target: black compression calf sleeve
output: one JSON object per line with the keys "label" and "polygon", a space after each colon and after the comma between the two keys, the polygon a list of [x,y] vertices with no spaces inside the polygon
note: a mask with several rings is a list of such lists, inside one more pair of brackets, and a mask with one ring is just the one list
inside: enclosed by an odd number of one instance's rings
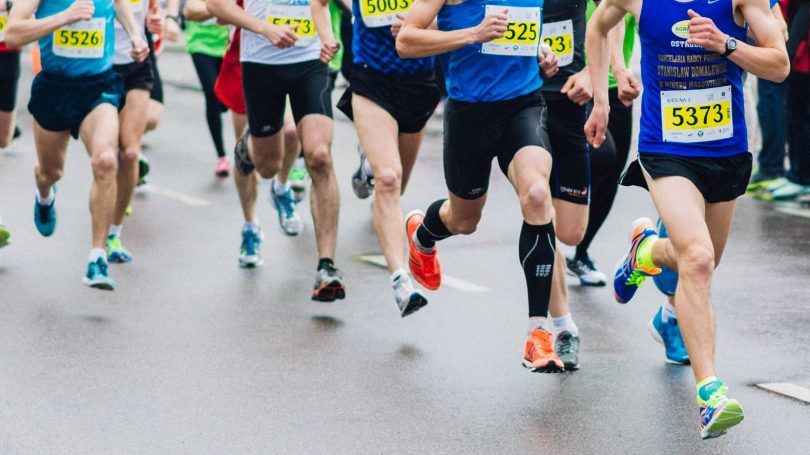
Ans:
{"label": "black compression calf sleeve", "polygon": [[556,240],[553,223],[538,226],[524,223],[520,234],[519,249],[519,256],[526,280],[527,285],[529,308],[529,317],[547,317],[551,291],[556,247]]}
{"label": "black compression calf sleeve", "polygon": [[428,208],[422,225],[417,229],[416,233],[419,243],[422,247],[431,248],[435,246],[435,242],[449,237],[453,235],[447,228],[442,221],[439,214],[440,208],[447,199],[442,199],[434,202]]}

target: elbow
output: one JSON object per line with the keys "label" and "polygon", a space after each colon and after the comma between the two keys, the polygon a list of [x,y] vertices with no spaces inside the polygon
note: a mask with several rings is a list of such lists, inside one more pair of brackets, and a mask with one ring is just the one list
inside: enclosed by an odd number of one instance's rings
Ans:
{"label": "elbow", "polygon": [[17,34],[15,28],[7,27],[5,34],[5,43],[8,48],[12,49],[21,47],[27,43],[23,42]]}
{"label": "elbow", "polygon": [[782,55],[778,64],[774,65],[773,68],[767,76],[764,76],[764,78],[776,83],[781,83],[787,78],[790,73],[790,62],[786,54],[782,54]]}
{"label": "elbow", "polygon": [[407,34],[403,34],[404,30],[400,30],[400,32],[396,40],[396,49],[398,54],[400,58],[413,58],[416,56],[413,51],[413,49],[408,40]]}

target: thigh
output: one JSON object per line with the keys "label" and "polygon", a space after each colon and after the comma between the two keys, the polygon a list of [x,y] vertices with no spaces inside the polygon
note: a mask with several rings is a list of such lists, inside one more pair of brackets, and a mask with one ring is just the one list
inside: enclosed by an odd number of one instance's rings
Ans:
{"label": "thigh", "polygon": [[302,119],[298,124],[298,130],[303,152],[305,156],[305,159],[309,160],[312,153],[322,151],[325,146],[328,152],[332,142],[333,126],[333,122],[331,118],[321,115],[308,115]]}
{"label": "thigh", "polygon": [[589,148],[584,132],[585,108],[567,100],[553,102],[548,104],[548,118],[547,123],[553,162],[551,184],[553,198],[575,204],[588,205],[590,197],[590,167]]}
{"label": "thigh", "polygon": [[56,132],[47,130],[41,127],[35,118],[33,121],[34,139],[38,158],[38,162],[41,167],[47,169],[63,169],[68,146],[70,139],[70,130]]}
{"label": "thigh", "polygon": [[414,133],[403,133],[399,134],[398,141],[399,155],[403,173],[402,176],[402,190],[403,192],[410,178],[411,173],[414,166],[425,134],[424,127],[421,131]]}
{"label": "thigh", "polygon": [[685,177],[675,176],[669,176],[653,179],[647,175],[644,175],[656,208],[667,230],[670,239],[676,251],[681,251],[692,245],[704,245],[711,248],[712,240],[706,221],[706,204],[703,196],[694,183]]}
{"label": "thigh", "polygon": [[444,128],[443,164],[446,185],[451,193],[460,198],[470,200],[478,199],[486,193],[488,189],[492,161],[497,152],[498,141],[504,126],[498,123],[498,119],[490,117],[488,106],[469,103],[461,103],[449,100],[445,111]]}
{"label": "thigh", "polygon": [[400,159],[400,152],[398,148],[398,130],[396,120],[380,106],[369,99],[354,93],[352,97],[352,108],[354,115],[354,122],[362,148],[376,175],[378,170],[385,169],[391,169],[401,172]]}
{"label": "thigh", "polygon": [[323,116],[331,119],[332,115],[331,100],[331,93],[327,66],[318,61],[300,63],[295,66],[296,75],[290,85],[290,103],[294,119],[298,125],[304,117],[311,115]]}
{"label": "thigh", "polygon": [[[542,159],[544,163],[543,168],[544,181],[548,182],[553,161],[550,152],[551,146],[546,127],[547,117],[547,111],[541,95],[534,94],[517,101],[509,108],[509,112],[502,119],[504,126],[497,141],[497,156],[499,165],[503,173],[514,183],[511,172],[512,164],[519,153],[525,153],[530,160]],[[531,169],[517,169],[522,173],[534,173],[537,168],[533,165]],[[545,168],[545,159],[549,160]],[[531,158],[535,156],[543,158]]]}
{"label": "thigh", "polygon": [[197,74],[203,89],[206,94],[213,93],[213,89],[221,64],[222,59],[199,53],[192,53],[191,56]]}
{"label": "thigh", "polygon": [[273,68],[268,65],[244,62],[243,67],[243,84],[248,120],[251,136],[259,138],[271,136],[281,131],[284,123],[284,115],[286,104],[287,87],[285,83],[277,77]]}
{"label": "thigh", "polygon": [[127,92],[125,104],[119,115],[120,121],[120,144],[122,148],[126,148],[131,145],[139,143],[145,131],[147,121],[150,98],[149,91],[142,89],[134,89]]}
{"label": "thigh", "polygon": [[81,139],[85,145],[88,152],[91,157],[107,151],[115,151],[117,147],[119,134],[119,120],[116,106],[107,103],[103,103],[98,105],[85,117],[80,126],[79,133]]}
{"label": "thigh", "polygon": [[0,112],[13,112],[16,106],[18,83],[20,72],[20,52],[12,52],[10,53],[0,53],[0,82]]}

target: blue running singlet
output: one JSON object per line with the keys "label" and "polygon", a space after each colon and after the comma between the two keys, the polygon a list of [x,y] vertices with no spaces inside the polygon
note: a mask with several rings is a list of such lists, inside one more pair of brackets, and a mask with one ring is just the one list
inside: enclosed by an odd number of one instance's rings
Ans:
{"label": "blue running singlet", "polygon": [[642,54],[641,64],[643,87],[641,122],[638,152],[699,157],[725,157],[748,151],[741,68],[721,55],[687,43],[689,17],[687,10],[691,8],[699,14],[711,18],[720,30],[745,43],[747,29],[735,24],[732,0],[647,0],[642,3],[639,26]]}
{"label": "blue running singlet", "polygon": [[[73,78],[82,76],[95,75],[110,70],[112,66],[115,43],[114,21],[115,13],[113,0],[94,0],[95,8],[93,19],[66,25],[39,39],[42,67],[44,72],[54,75],[60,75]],[[69,8],[74,0],[42,0],[36,11],[36,18],[40,19],[54,15]]]}
{"label": "blue running singlet", "polygon": [[442,32],[469,28],[479,25],[487,13],[500,12],[507,8],[509,17],[509,29],[503,38],[485,44],[472,44],[442,55],[440,59],[444,71],[450,100],[466,102],[488,102],[508,100],[539,90],[542,85],[537,58],[539,41],[541,34],[543,0],[466,0],[459,4],[445,5],[440,11],[438,17],[438,27]]}

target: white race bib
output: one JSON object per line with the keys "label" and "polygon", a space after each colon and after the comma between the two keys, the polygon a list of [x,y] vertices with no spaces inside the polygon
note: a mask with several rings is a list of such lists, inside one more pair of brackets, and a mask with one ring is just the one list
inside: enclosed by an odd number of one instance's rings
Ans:
{"label": "white race bib", "polygon": [[548,45],[557,57],[559,67],[563,67],[572,63],[574,58],[574,48],[573,50],[574,36],[573,21],[569,19],[564,21],[549,23],[543,23],[541,40]]}
{"label": "white race bib", "polygon": [[273,5],[268,3],[265,14],[267,22],[276,25],[298,25],[294,33],[298,36],[295,46],[308,46],[317,37],[314,23],[311,16],[311,11],[309,5]]}
{"label": "white race bib", "polygon": [[667,142],[688,143],[697,143],[731,138],[734,133],[732,113],[732,90],[730,85],[717,88],[690,90],[661,91],[661,112],[663,141]]}
{"label": "white race bib", "polygon": [[133,14],[140,13],[144,10],[144,1],[142,0],[129,0],[131,9],[133,13]]}
{"label": "white race bib", "polygon": [[104,50],[106,23],[104,18],[95,18],[85,21],[83,21],[68,25],[62,27],[53,32],[53,42],[52,49],[54,54],[61,57],[70,58],[102,58],[104,54]]}
{"label": "white race bib", "polygon": [[482,44],[482,53],[486,54],[510,56],[537,56],[539,46],[541,9],[536,7],[507,7],[500,5],[486,5],[485,16],[508,9],[508,29],[503,37],[487,43]]}
{"label": "white race bib", "polygon": [[407,12],[413,3],[413,0],[360,0],[361,15],[366,26],[371,28],[391,26],[395,22],[397,14],[403,14]]}

